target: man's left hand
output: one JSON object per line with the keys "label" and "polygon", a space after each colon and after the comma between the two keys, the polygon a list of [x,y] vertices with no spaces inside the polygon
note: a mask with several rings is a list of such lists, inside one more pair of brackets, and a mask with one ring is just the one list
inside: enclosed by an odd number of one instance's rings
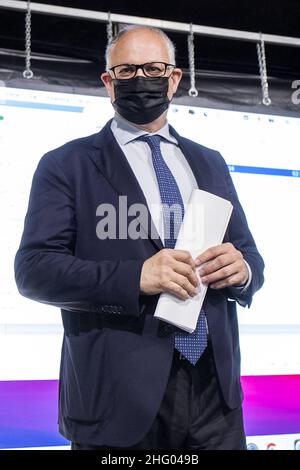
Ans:
{"label": "man's left hand", "polygon": [[202,282],[210,286],[211,288],[218,289],[234,286],[241,286],[245,285],[249,277],[249,273],[241,252],[236,249],[231,243],[225,243],[209,248],[195,259],[196,266],[202,266],[199,272]]}

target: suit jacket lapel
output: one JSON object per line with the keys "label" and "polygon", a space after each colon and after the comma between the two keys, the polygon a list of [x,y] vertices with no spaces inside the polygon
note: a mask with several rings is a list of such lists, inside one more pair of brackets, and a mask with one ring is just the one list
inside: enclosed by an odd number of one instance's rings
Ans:
{"label": "suit jacket lapel", "polygon": [[148,210],[148,220],[141,220],[141,230],[143,230],[156,246],[159,250],[163,248],[163,244],[156,229],[153,221],[143,192],[125,156],[117,142],[110,128],[111,122],[110,120],[101,131],[96,136],[93,143],[95,150],[89,151],[89,156],[103,175],[119,195],[126,195],[127,199],[128,207],[135,203],[143,204]]}

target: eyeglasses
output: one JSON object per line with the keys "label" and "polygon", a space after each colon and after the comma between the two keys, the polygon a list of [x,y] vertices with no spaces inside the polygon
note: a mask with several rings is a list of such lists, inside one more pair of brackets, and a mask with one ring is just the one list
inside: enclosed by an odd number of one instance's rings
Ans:
{"label": "eyeglasses", "polygon": [[150,62],[142,64],[123,64],[115,66],[107,70],[111,71],[116,79],[127,79],[134,78],[136,75],[138,70],[141,68],[145,76],[150,77],[161,77],[165,75],[167,71],[172,71],[175,67],[175,65],[162,62]]}

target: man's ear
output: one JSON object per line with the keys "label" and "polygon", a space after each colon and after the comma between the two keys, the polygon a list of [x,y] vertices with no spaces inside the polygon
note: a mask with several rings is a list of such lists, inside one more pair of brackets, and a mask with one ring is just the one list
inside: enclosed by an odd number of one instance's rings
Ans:
{"label": "man's ear", "polygon": [[111,99],[111,101],[114,101],[115,99],[114,91],[114,87],[112,78],[108,72],[105,72],[101,74],[101,79]]}
{"label": "man's ear", "polygon": [[170,77],[169,84],[168,98],[171,99],[176,92],[177,90],[183,74],[182,70],[178,68],[175,68],[172,73]]}

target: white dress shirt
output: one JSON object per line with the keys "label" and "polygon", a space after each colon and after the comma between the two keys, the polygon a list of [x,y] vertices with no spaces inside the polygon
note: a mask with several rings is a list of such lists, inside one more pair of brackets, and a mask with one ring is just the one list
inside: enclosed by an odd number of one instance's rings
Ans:
{"label": "white dress shirt", "polygon": [[[180,191],[184,205],[186,206],[189,200],[192,190],[198,187],[195,177],[175,138],[170,134],[168,122],[162,128],[154,133],[150,133],[143,130],[128,121],[116,113],[111,125],[111,129],[127,160],[143,192],[154,224],[163,243],[164,243],[163,213],[161,207],[161,201],[159,188],[154,167],[152,161],[152,156],[150,147],[145,141],[134,140],[143,135],[158,135],[162,137],[161,144],[161,151],[164,159],[176,181]],[[250,285],[252,274],[250,266],[245,262],[249,272],[249,277],[245,286],[237,288],[243,291]]]}

